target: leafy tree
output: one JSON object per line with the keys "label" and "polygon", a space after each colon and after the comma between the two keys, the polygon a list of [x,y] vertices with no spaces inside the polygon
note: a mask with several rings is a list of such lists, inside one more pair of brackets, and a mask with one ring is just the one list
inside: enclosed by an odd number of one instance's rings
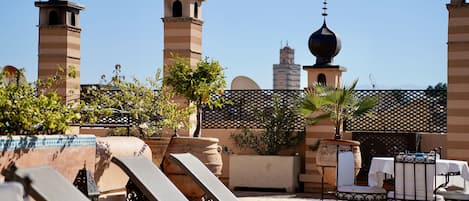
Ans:
{"label": "leafy tree", "polygon": [[[110,110],[114,112],[129,113],[135,123],[131,129],[138,131],[139,137],[151,136],[156,134],[159,135],[162,128],[170,128],[175,130],[179,128],[187,127],[189,125],[188,118],[191,112],[192,108],[182,108],[176,103],[173,100],[174,93],[162,84],[161,71],[159,68],[153,77],[148,77],[144,83],[134,77],[131,81],[126,81],[125,77],[121,76],[121,65],[116,65],[111,81],[107,82],[105,75],[101,76],[102,82],[108,84],[102,85],[98,88],[90,88],[85,92],[92,97],[91,100],[87,100],[88,104],[93,101],[98,103],[99,107],[103,109]],[[106,116],[111,115],[108,113],[103,115]],[[96,117],[96,114],[90,117]]]}
{"label": "leafy tree", "polygon": [[447,85],[446,83],[442,83],[440,82],[438,83],[434,86],[429,85],[427,88],[427,90],[447,90]]}
{"label": "leafy tree", "polygon": [[191,68],[187,59],[175,57],[174,59],[175,63],[171,66],[168,66],[164,80],[164,82],[170,86],[176,94],[186,98],[189,103],[195,105],[196,108],[197,122],[196,128],[193,134],[194,137],[198,137],[201,135],[202,113],[203,107],[207,106],[211,108],[216,107],[221,108],[224,104],[229,102],[223,99],[223,97],[216,98],[212,98],[212,95],[217,94],[223,94],[223,90],[226,86],[226,82],[224,79],[223,67],[216,61],[210,61],[206,58],[198,63],[195,68]]}
{"label": "leafy tree", "polygon": [[[358,80],[355,80],[349,88],[344,87],[342,88],[335,88],[324,86],[319,84],[310,89],[306,90],[306,95],[302,101],[300,111],[306,116],[311,116],[306,122],[311,125],[316,123],[321,120],[326,119],[330,119],[333,123],[335,127],[335,132],[334,139],[341,139],[342,137],[340,130],[344,121],[351,118],[367,114],[377,103],[377,99],[373,97],[367,97],[360,99],[353,93]],[[316,112],[320,112],[318,115],[312,114]]]}
{"label": "leafy tree", "polygon": [[[57,95],[55,87],[65,79],[62,75],[64,71],[61,67],[56,74],[43,81],[37,81],[33,83],[28,83],[24,81],[19,82],[17,78],[14,82],[7,78],[11,78],[11,72],[5,71],[0,74],[0,135],[26,135],[49,134],[63,134],[69,128],[69,124],[80,120],[80,114],[77,109],[79,106],[72,102],[68,103],[64,103],[63,98]],[[15,73],[18,78],[23,77],[24,70],[19,70]],[[73,77],[75,74],[72,67],[72,72],[66,76]]]}

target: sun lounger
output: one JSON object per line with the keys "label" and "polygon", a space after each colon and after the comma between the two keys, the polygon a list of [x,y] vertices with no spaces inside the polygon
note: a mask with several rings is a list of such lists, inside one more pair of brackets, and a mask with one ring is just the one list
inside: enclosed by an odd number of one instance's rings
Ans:
{"label": "sun lounger", "polygon": [[185,153],[183,154],[170,154],[170,158],[176,162],[198,185],[209,195],[209,198],[220,201],[239,201],[228,188],[196,157],[189,153]]}
{"label": "sun lounger", "polygon": [[140,157],[114,157],[110,160],[121,168],[129,177],[130,181],[142,192],[146,199],[150,201],[186,201],[188,200],[176,187],[160,170],[158,167],[153,164],[153,162],[144,157],[138,156]]}
{"label": "sun lounger", "polygon": [[19,168],[21,169],[12,168],[8,170],[1,171],[7,181],[15,181],[19,182],[23,184],[26,191],[34,200],[39,201],[89,201],[89,199],[84,195],[70,182],[55,170],[47,166],[39,166],[41,167],[27,168]]}
{"label": "sun lounger", "polygon": [[24,191],[23,186],[21,183],[17,182],[6,182],[4,183],[0,183],[0,192],[1,198],[2,200],[13,201],[23,201]]}

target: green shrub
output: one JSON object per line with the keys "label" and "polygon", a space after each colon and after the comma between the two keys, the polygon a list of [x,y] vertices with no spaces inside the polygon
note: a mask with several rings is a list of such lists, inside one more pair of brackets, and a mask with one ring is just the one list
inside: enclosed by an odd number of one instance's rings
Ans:
{"label": "green shrub", "polygon": [[[44,81],[37,81],[33,83],[21,82],[15,82],[7,81],[6,77],[12,77],[7,73],[3,71],[0,75],[0,135],[26,135],[49,134],[63,134],[69,127],[69,123],[80,120],[80,114],[77,109],[78,105],[71,103],[64,103],[63,98],[58,96],[54,87],[64,78],[58,75],[64,71],[60,71],[55,75]],[[16,75],[22,77],[23,70],[19,70]]]}
{"label": "green shrub", "polygon": [[273,95],[273,105],[271,109],[257,110],[255,109],[256,118],[260,121],[264,130],[259,134],[253,133],[250,129],[244,128],[241,133],[235,133],[230,136],[234,140],[235,144],[241,148],[247,148],[255,150],[259,155],[276,155],[280,151],[294,146],[300,143],[304,138],[304,131],[295,131],[294,125],[297,120],[298,115],[299,102],[295,100],[292,100],[293,104],[282,104],[279,96]]}

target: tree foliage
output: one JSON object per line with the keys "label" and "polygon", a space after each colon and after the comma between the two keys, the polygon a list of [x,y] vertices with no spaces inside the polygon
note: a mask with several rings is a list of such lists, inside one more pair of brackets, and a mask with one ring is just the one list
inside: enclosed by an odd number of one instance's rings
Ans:
{"label": "tree foliage", "polygon": [[[64,134],[69,127],[69,123],[79,121],[80,117],[79,106],[74,102],[64,103],[63,98],[57,95],[56,88],[60,82],[64,81],[66,77],[62,76],[65,73],[61,67],[55,75],[43,81],[39,80],[32,83],[27,83],[26,81],[18,82],[13,82],[7,78],[12,76],[6,72],[0,73],[0,135],[26,135],[49,134]],[[18,78],[23,77],[24,70],[20,70],[16,73]],[[65,76],[73,77],[75,74],[71,66],[71,73]]]}
{"label": "tree foliage", "polygon": [[[102,82],[107,84],[102,85],[98,88],[93,88],[87,89],[86,93],[92,97],[88,102],[95,101],[92,105],[97,104],[100,109],[96,110],[97,113],[89,116],[93,118],[111,115],[111,113],[129,113],[134,121],[131,130],[137,130],[139,137],[152,136],[161,134],[162,128],[168,128],[175,129],[187,127],[189,125],[188,118],[191,112],[192,108],[181,108],[173,99],[174,93],[167,87],[163,85],[162,80],[161,71],[159,68],[154,76],[147,77],[145,83],[134,77],[131,81],[127,81],[121,74],[121,66],[117,64],[110,81],[108,82],[105,75],[101,76]],[[106,115],[99,111],[108,110]]]}
{"label": "tree foliage", "polygon": [[203,107],[207,106],[211,108],[216,107],[221,107],[227,102],[221,97],[217,98],[213,98],[212,95],[217,94],[223,94],[226,84],[223,68],[217,61],[210,61],[206,58],[198,63],[195,68],[191,67],[187,59],[176,57],[174,57],[174,65],[168,66],[165,77],[164,82],[171,87],[176,94],[186,98],[189,103],[195,105],[197,116],[197,124],[193,136],[195,137],[199,137],[201,132],[201,125],[202,121],[201,116]]}
{"label": "tree foliage", "polygon": [[276,155],[280,151],[296,145],[304,139],[304,131],[295,131],[294,125],[298,115],[299,101],[293,101],[292,104],[282,104],[279,96],[274,95],[272,108],[261,110],[255,110],[256,119],[260,121],[262,126],[264,129],[260,134],[256,134],[245,127],[240,134],[232,134],[231,137],[234,141],[236,145],[242,148],[247,148],[255,150],[259,155]]}

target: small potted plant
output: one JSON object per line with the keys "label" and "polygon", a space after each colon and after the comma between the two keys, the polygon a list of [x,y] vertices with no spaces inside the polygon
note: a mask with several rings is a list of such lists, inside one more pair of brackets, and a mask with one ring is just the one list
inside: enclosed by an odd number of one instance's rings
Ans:
{"label": "small potted plant", "polygon": [[304,132],[294,128],[295,121],[297,121],[299,103],[298,99],[292,99],[291,104],[282,104],[279,96],[273,95],[272,108],[266,108],[262,110],[253,109],[257,120],[260,122],[263,128],[259,133],[246,128],[240,133],[234,133],[231,136],[236,145],[242,149],[253,149],[258,155],[230,155],[230,171],[229,175],[230,179],[229,184],[230,188],[239,187],[274,188],[281,188],[285,189],[289,192],[294,192],[298,185],[298,175],[300,171],[300,159],[293,148],[302,142],[304,138]]}
{"label": "small potted plant", "polygon": [[[365,97],[361,99],[356,96],[354,91],[358,80],[355,80],[350,87],[336,88],[329,87],[318,84],[313,87],[306,90],[306,94],[301,103],[300,111],[305,115],[307,125],[313,125],[320,121],[326,120],[330,120],[334,127],[334,131],[333,138],[329,139],[322,139],[318,141],[318,145],[314,147],[310,147],[316,152],[316,165],[320,166],[331,167],[336,165],[336,153],[337,145],[342,146],[352,146],[355,156],[355,167],[356,169],[361,167],[361,159],[359,147],[360,143],[356,141],[343,139],[342,126],[345,120],[349,120],[353,118],[368,115],[377,103],[377,99],[373,97]],[[333,170],[328,169],[331,173],[326,172],[325,179],[330,184],[335,184],[335,169]],[[318,170],[322,173],[322,169]]]}

